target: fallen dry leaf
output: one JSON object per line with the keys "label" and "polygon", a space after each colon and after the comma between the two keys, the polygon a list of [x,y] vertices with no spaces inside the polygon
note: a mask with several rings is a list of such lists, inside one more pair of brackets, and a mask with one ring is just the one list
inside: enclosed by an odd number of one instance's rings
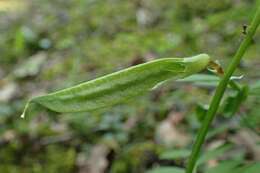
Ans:
{"label": "fallen dry leaf", "polygon": [[79,173],[104,173],[109,163],[108,162],[107,158],[106,158],[109,152],[109,148],[106,146],[102,144],[100,144],[93,147],[90,154],[88,158],[86,158],[86,154],[84,153],[79,154],[77,161],[77,165],[79,166]]}
{"label": "fallen dry leaf", "polygon": [[171,112],[166,120],[162,121],[159,125],[156,131],[156,140],[157,142],[165,145],[170,147],[172,146],[183,147],[187,145],[190,141],[190,137],[183,131],[178,128],[177,129],[177,124],[181,122],[183,118],[183,114],[181,113],[177,113]]}
{"label": "fallen dry leaf", "polygon": [[2,86],[0,86],[0,102],[8,102],[17,95],[18,87],[16,83],[12,82],[7,82],[9,83],[6,83]]}

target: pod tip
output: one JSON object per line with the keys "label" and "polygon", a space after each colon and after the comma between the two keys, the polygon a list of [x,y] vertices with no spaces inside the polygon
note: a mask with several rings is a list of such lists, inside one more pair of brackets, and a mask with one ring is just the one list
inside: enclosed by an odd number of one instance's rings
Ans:
{"label": "pod tip", "polygon": [[25,118],[25,114],[23,113],[20,117],[20,118],[24,119]]}
{"label": "pod tip", "polygon": [[27,102],[25,106],[24,110],[20,117],[23,118],[25,118],[25,115],[30,103],[31,102]]}

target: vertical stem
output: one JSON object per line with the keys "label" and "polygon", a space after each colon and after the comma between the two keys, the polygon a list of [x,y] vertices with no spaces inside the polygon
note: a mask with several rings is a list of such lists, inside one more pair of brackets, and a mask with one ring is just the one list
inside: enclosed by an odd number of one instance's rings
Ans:
{"label": "vertical stem", "polygon": [[239,64],[242,57],[251,43],[253,39],[253,37],[260,23],[260,8],[258,8],[255,15],[253,20],[251,23],[249,29],[248,27],[248,32],[245,37],[231,62],[228,67],[226,72],[217,87],[216,91],[212,100],[208,111],[201,127],[199,131],[194,145],[193,146],[192,152],[190,157],[188,163],[186,170],[186,173],[192,173],[200,152],[202,144],[203,144],[210,125],[213,119],[220,104],[220,102],[226,89],[229,82],[230,78],[235,70]]}

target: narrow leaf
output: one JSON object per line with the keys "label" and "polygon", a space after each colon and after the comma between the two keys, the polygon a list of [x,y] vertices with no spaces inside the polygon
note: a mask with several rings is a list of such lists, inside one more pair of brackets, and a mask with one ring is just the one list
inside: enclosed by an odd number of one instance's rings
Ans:
{"label": "narrow leaf", "polygon": [[235,169],[235,171],[233,172],[240,173],[258,173],[260,169],[260,163],[258,162],[256,162],[252,164],[248,164],[242,167]]}
{"label": "narrow leaf", "polygon": [[165,159],[169,160],[182,159],[188,157],[190,155],[191,151],[186,149],[177,149],[179,150],[174,149],[172,150],[168,150],[164,152],[161,155],[160,153],[160,157],[159,155],[160,159]]}
{"label": "narrow leaf", "polygon": [[181,79],[177,81],[184,82],[188,82],[196,84],[194,85],[209,87],[213,87],[217,86],[218,82],[219,84],[220,78],[218,76],[205,74],[196,74],[192,75],[184,79]]}
{"label": "narrow leaf", "polygon": [[236,94],[228,97],[225,101],[224,108],[223,112],[225,117],[229,117],[233,116],[236,112],[238,112],[239,109],[241,105],[246,99],[248,95],[248,90],[249,90],[248,86],[243,86],[245,87],[242,87],[240,91],[236,91]]}
{"label": "narrow leaf", "polygon": [[229,173],[233,172],[233,171],[240,163],[239,161],[235,161],[231,160],[233,161],[228,161],[222,162],[218,165],[216,167],[210,168],[208,171],[207,169],[207,173]]}
{"label": "narrow leaf", "polygon": [[197,118],[200,123],[202,123],[208,110],[209,105],[208,107],[208,105],[198,104],[197,105],[195,110],[196,116]]}

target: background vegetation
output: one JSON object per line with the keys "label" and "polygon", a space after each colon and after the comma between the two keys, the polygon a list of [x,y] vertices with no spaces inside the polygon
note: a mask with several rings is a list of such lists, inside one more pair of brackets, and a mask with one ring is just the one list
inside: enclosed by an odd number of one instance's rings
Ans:
{"label": "background vegetation", "polygon": [[[0,0],[0,144],[0,172],[23,173],[27,172],[42,173],[70,172],[89,173],[135,173],[153,170],[160,166],[166,169],[170,167],[184,167],[197,131],[203,118],[203,111],[209,102],[218,81],[214,78],[206,76],[181,82],[169,83],[146,95],[122,105],[92,113],[68,114],[57,114],[44,110],[34,110],[34,114],[25,120],[19,118],[25,103],[31,97],[77,84],[117,70],[157,58],[168,57],[185,57],[204,52],[219,60],[224,67],[230,60],[244,36],[243,28],[250,20],[260,2],[259,0],[222,0],[218,1],[190,0],[86,0],[69,1],[59,0],[30,1]],[[236,76],[244,75],[240,82],[256,88],[237,111],[232,101],[242,97],[230,90],[226,94],[220,110],[211,130],[197,169],[203,172],[218,172],[256,163],[260,160],[259,136],[260,118],[259,45],[253,43],[242,62]],[[256,34],[254,43],[260,43],[260,34]]]}

